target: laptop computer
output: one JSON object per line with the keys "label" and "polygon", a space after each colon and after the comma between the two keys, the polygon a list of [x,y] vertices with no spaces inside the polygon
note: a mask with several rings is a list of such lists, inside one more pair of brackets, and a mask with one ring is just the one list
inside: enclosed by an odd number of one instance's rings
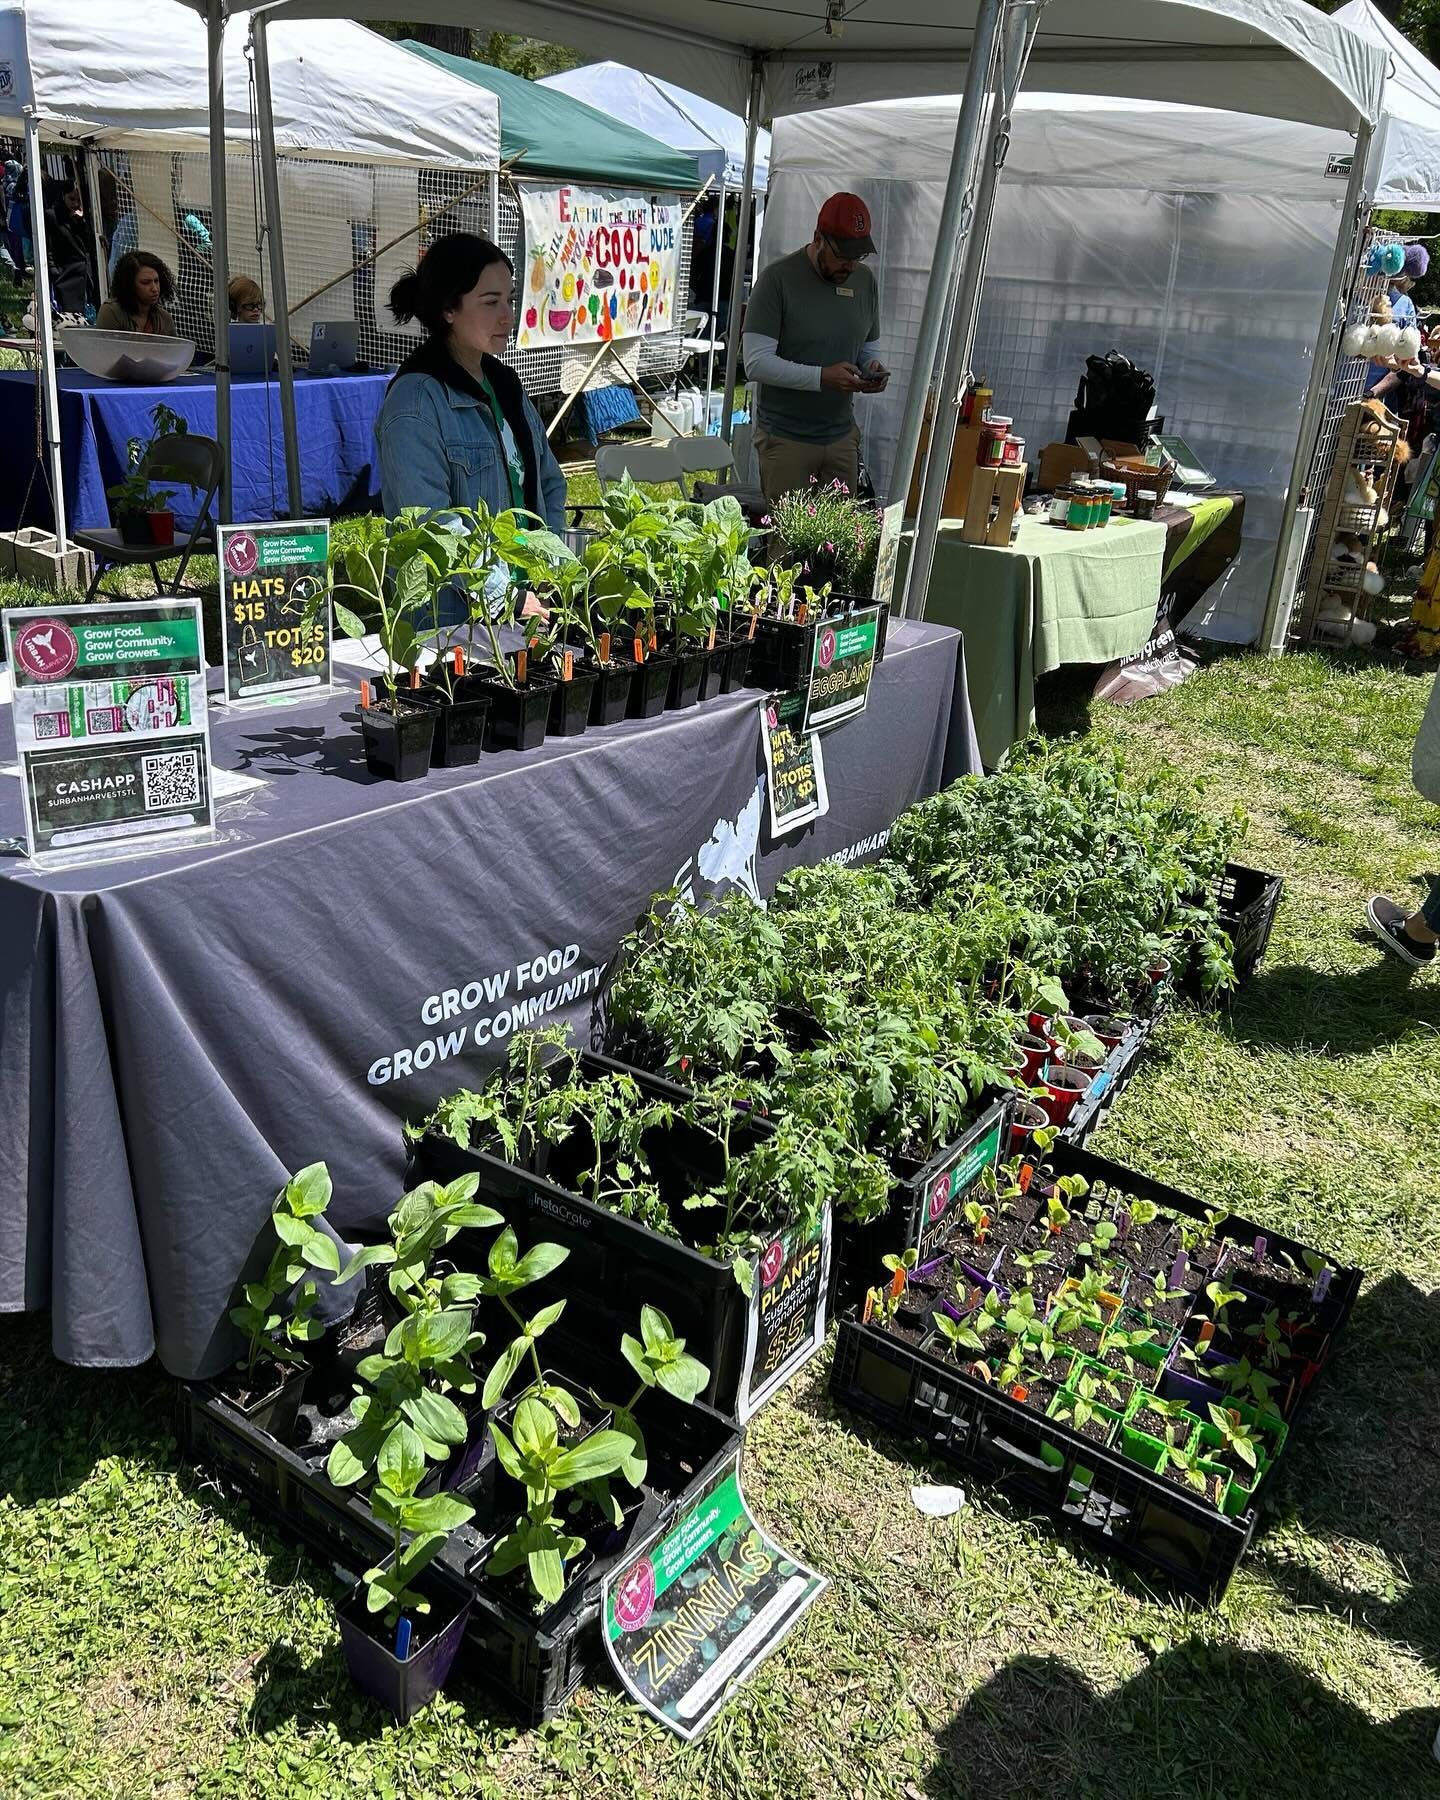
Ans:
{"label": "laptop computer", "polygon": [[313,324],[308,367],[311,373],[347,371],[354,367],[358,359],[358,322],[352,321],[318,321]]}
{"label": "laptop computer", "polygon": [[276,327],[272,324],[248,324],[232,323],[229,329],[229,349],[231,374],[237,376],[257,376],[268,375],[274,366],[276,351]]}

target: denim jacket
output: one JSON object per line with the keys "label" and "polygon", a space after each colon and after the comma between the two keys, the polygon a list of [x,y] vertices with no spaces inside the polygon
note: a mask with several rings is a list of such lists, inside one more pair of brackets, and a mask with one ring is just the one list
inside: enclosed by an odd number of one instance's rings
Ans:
{"label": "denim jacket", "polygon": [[[421,506],[440,512],[481,502],[493,511],[504,511],[512,505],[509,479],[494,422],[486,407],[428,375],[413,372],[398,377],[391,383],[376,420],[384,512],[392,518],[406,507]],[[561,531],[565,521],[566,481],[551,450],[537,413],[527,396],[524,406],[539,459],[541,511],[550,530]]]}

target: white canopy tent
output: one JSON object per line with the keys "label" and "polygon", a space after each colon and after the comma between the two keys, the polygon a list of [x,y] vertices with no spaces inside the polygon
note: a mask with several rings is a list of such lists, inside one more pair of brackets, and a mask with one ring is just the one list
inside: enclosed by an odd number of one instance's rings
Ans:
{"label": "white canopy tent", "polygon": [[[0,132],[25,133],[31,164],[31,193],[41,194],[39,141],[99,150],[189,153],[195,162],[211,157],[207,32],[204,23],[187,9],[157,6],[153,0],[39,0],[0,0]],[[438,70],[425,73],[407,53],[346,20],[320,24],[300,21],[277,27],[271,44],[276,146],[288,161],[275,186],[290,205],[303,190],[310,198],[308,228],[343,232],[343,256],[350,260],[350,206],[336,204],[327,226],[325,201],[338,174],[306,173],[295,165],[307,159],[391,168],[446,169],[499,175],[499,102]],[[64,494],[60,479],[58,408],[48,299],[37,307],[36,325],[43,342],[46,428],[57,537],[65,537]],[[226,140],[231,147],[251,144],[252,117],[244,39],[237,32],[226,46]],[[165,220],[171,212],[169,165],[159,180],[164,189],[147,218],[145,244],[173,260],[173,236],[164,242]],[[228,213],[258,235],[251,180],[231,169],[226,178]],[[391,195],[369,205],[377,234],[400,233],[416,216]],[[47,273],[41,210],[36,208],[36,260],[42,287]],[[227,160],[221,154],[211,161],[211,177]],[[98,225],[100,210],[92,192],[91,212]],[[233,275],[240,265],[216,260]]]}
{"label": "white canopy tent", "polygon": [[1373,206],[1440,212],[1440,71],[1368,0],[1351,0],[1330,17],[1384,53],[1391,69],[1385,87],[1382,122],[1375,135],[1369,170],[1370,195]]}
{"label": "white canopy tent", "polygon": [[[701,181],[713,183],[717,194],[716,223],[717,236],[710,298],[706,382],[707,406],[713,378],[722,263],[720,247],[728,199],[737,195],[744,179],[746,127],[745,119],[673,84],[616,62],[607,60],[541,79],[540,85],[553,87],[653,136],[671,148],[695,155]],[[758,131],[752,187],[758,196],[768,191],[770,132]]]}
{"label": "white canopy tent", "polygon": [[[1381,97],[1386,66],[1379,52],[1299,0],[1031,0],[814,0],[762,9],[750,0],[618,0],[591,6],[576,0],[491,0],[482,11],[485,29],[523,32],[602,57],[622,45],[631,64],[745,113],[747,130],[740,241],[731,311],[738,318],[759,119],[849,102],[930,93],[948,68],[967,71],[926,303],[917,335],[916,367],[900,432],[891,492],[906,493],[937,349],[945,338],[944,372],[908,585],[920,596],[926,588],[982,273],[996,174],[1004,156],[1009,110],[1031,58],[1049,89],[1197,103],[1212,100],[1221,83],[1230,109],[1354,131],[1360,152],[1347,200],[1356,202]],[[182,0],[208,17],[216,130],[223,115],[222,46],[226,17],[251,11],[261,41],[270,18],[385,16],[387,0]],[[479,0],[420,0],[420,16],[432,22],[479,24]],[[729,333],[724,418],[729,419],[738,333]],[[1346,264],[1337,252],[1330,283],[1330,311],[1339,294]]]}
{"label": "white canopy tent", "polygon": [[[1014,109],[1010,149],[998,193],[973,358],[1032,451],[1063,436],[1086,355],[1116,347],[1154,373],[1167,428],[1182,435],[1224,484],[1246,494],[1244,555],[1210,596],[1198,624],[1217,637],[1249,642],[1261,623],[1346,185],[1326,170],[1351,149],[1347,135],[1302,124],[1157,103],[1024,93]],[[839,185],[863,194],[875,221],[887,361],[901,389],[910,369],[959,100],[879,102],[786,118],[777,123],[761,264],[808,240],[820,202]],[[901,422],[901,395],[894,391],[859,404],[865,459],[878,487],[886,490]]]}
{"label": "white canopy tent", "polygon": [[[675,85],[617,62],[604,60],[540,79],[539,85],[557,89],[653,137],[672,148],[696,156],[700,179],[713,181],[717,188],[737,189],[743,179],[746,133],[745,118]],[[756,192],[765,192],[768,182],[769,132],[758,133],[754,182]]]}

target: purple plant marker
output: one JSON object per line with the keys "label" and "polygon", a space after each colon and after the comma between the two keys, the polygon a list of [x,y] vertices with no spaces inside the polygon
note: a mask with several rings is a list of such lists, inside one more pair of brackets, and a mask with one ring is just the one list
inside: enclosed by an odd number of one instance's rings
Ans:
{"label": "purple plant marker", "polygon": [[1253,1254],[1253,1260],[1257,1263],[1263,1262],[1266,1255],[1268,1241],[1265,1235],[1258,1235],[1254,1241]]}
{"label": "purple plant marker", "polygon": [[1169,1287],[1173,1290],[1177,1290],[1183,1287],[1188,1269],[1188,1258],[1185,1251],[1181,1250],[1177,1255],[1172,1265],[1168,1280]]}
{"label": "purple plant marker", "polygon": [[1327,1296],[1329,1288],[1334,1271],[1328,1267],[1321,1270],[1316,1280],[1312,1294],[1312,1303],[1318,1304],[1324,1301]]}
{"label": "purple plant marker", "polygon": [[1128,1209],[1122,1209],[1117,1218],[1118,1236],[1122,1241],[1128,1236],[1133,1222],[1132,1217]]}

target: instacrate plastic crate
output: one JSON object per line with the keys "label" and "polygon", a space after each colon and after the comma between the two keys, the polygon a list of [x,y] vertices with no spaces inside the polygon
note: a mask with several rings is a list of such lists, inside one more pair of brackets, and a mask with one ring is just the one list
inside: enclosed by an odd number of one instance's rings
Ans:
{"label": "instacrate plastic crate", "polygon": [[[587,1199],[565,1184],[564,1147],[551,1148],[546,1176],[460,1145],[433,1129],[410,1147],[407,1188],[429,1179],[445,1184],[470,1171],[480,1174],[479,1198],[502,1213],[517,1235],[522,1252],[543,1238],[569,1250],[567,1260],[544,1281],[543,1298],[566,1301],[565,1314],[546,1336],[577,1356],[618,1347],[622,1333],[637,1333],[642,1306],[650,1304],[664,1312],[690,1352],[708,1365],[711,1378],[701,1398],[729,1417],[744,1417],[759,1405],[753,1395],[765,1387],[758,1359],[750,1394],[743,1392],[751,1302],[738,1283],[731,1263],[708,1257],[678,1240]],[[662,1193],[675,1205],[675,1196],[700,1191],[721,1179],[718,1147],[700,1128],[679,1124],[649,1145]],[[631,1076],[645,1092],[683,1106],[695,1098],[691,1090],[589,1051],[581,1056],[582,1069],[591,1074],[619,1071]],[[466,1232],[456,1239],[448,1252],[458,1265],[483,1272],[493,1232]],[[748,1116],[732,1140],[732,1151],[773,1128],[764,1118]],[[819,1250],[821,1261],[833,1251],[828,1213]],[[785,1362],[790,1378],[806,1358]],[[819,1349],[818,1334],[808,1353]]]}
{"label": "instacrate plastic crate", "polygon": [[[1228,1518],[1199,1497],[1112,1450],[1096,1444],[944,1361],[850,1315],[840,1321],[830,1385],[831,1396],[901,1436],[923,1441],[935,1454],[1036,1507],[1111,1553],[1208,1605],[1219,1601],[1251,1541],[1258,1517],[1254,1507]],[[1186,1194],[1083,1150],[1061,1143],[1048,1159],[1058,1174],[1082,1174],[1108,1203],[1144,1197],[1188,1216],[1203,1218],[1206,1208]],[[1328,1340],[1331,1346],[1347,1321],[1362,1279],[1360,1271],[1347,1268],[1333,1276],[1326,1302]],[[1263,1231],[1272,1248],[1297,1253],[1303,1246],[1233,1214],[1220,1234],[1244,1243]],[[1289,1416],[1289,1440],[1310,1391],[1306,1388]]]}
{"label": "instacrate plastic crate", "polygon": [[[479,1575],[491,1542],[466,1525],[454,1530],[431,1568],[430,1578],[456,1600],[472,1602],[459,1670],[501,1693],[524,1723],[536,1724],[557,1715],[590,1672],[605,1662],[598,1629],[601,1579],[644,1534],[674,1519],[744,1441],[741,1433],[707,1406],[687,1406],[660,1391],[647,1395],[638,1414],[654,1461],[662,1441],[698,1471],[681,1491],[642,1512],[626,1542],[609,1555],[597,1557],[556,1606],[540,1617],[520,1610]],[[323,1459],[312,1462],[253,1426],[201,1384],[178,1384],[178,1436],[185,1456],[243,1499],[271,1526],[354,1580],[390,1552],[390,1534],[375,1521],[364,1498],[353,1489],[336,1489],[323,1475]]]}
{"label": "instacrate plastic crate", "polygon": [[1217,887],[1221,924],[1230,936],[1237,982],[1246,980],[1259,965],[1265,955],[1284,888],[1284,877],[1229,862]]}

